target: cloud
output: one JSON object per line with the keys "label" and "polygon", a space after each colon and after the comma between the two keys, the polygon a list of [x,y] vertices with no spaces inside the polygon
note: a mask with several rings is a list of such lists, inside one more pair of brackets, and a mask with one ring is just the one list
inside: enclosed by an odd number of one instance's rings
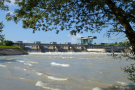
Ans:
{"label": "cloud", "polygon": [[71,38],[69,42],[72,42],[70,43],[75,44],[79,42],[77,39],[78,38],[84,37],[80,34],[76,34],[76,36],[68,34],[67,36],[69,36]]}

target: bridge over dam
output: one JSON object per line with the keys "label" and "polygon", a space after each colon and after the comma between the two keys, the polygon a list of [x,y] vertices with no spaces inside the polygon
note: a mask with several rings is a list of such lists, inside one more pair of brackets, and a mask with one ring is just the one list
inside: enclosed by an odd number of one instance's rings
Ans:
{"label": "bridge over dam", "polygon": [[127,48],[129,47],[122,46],[108,45],[109,46],[101,45],[85,45],[69,44],[49,44],[41,43],[43,44],[39,43],[41,44],[33,43],[14,43],[14,46],[18,46],[24,50],[28,52],[121,52],[122,49]]}

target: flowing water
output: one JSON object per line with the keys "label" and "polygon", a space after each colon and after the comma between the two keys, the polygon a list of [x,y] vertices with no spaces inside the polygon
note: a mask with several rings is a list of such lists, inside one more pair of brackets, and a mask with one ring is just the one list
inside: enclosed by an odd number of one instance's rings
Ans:
{"label": "flowing water", "polygon": [[51,52],[47,53],[31,53],[28,55],[8,56],[0,56],[0,90],[120,90],[129,89],[131,85],[133,87],[135,87],[133,83],[127,79],[127,74],[124,74],[120,67],[124,67],[129,65],[134,62],[130,60],[129,61],[123,60],[114,59],[111,57],[106,54],[108,53],[90,53],[86,52],[74,53],[71,52],[67,53],[56,53]]}

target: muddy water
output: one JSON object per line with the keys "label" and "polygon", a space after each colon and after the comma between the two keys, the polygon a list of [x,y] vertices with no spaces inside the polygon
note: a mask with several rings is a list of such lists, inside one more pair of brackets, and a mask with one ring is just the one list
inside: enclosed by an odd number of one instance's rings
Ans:
{"label": "muddy water", "polygon": [[134,61],[130,61],[114,59],[111,57],[107,56],[107,53],[56,53],[50,52],[52,53],[30,53],[29,55],[11,56],[0,56],[0,90],[120,90],[129,89],[130,87],[134,87],[132,82],[127,79],[127,75],[122,72],[124,71],[121,71],[120,67],[124,67],[130,65]]}

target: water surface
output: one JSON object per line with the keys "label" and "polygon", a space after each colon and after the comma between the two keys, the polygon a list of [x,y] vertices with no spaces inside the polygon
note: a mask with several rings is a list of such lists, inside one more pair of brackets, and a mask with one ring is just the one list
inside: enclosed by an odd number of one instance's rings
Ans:
{"label": "water surface", "polygon": [[1,90],[115,90],[121,90],[128,89],[133,83],[127,79],[127,75],[120,69],[120,67],[124,67],[130,65],[134,61],[130,61],[114,59],[106,54],[109,54],[107,53],[90,53],[86,52],[74,53],[71,52],[67,53],[56,53],[50,52],[48,53],[30,53],[29,55],[9,56],[0,56],[0,86]]}

